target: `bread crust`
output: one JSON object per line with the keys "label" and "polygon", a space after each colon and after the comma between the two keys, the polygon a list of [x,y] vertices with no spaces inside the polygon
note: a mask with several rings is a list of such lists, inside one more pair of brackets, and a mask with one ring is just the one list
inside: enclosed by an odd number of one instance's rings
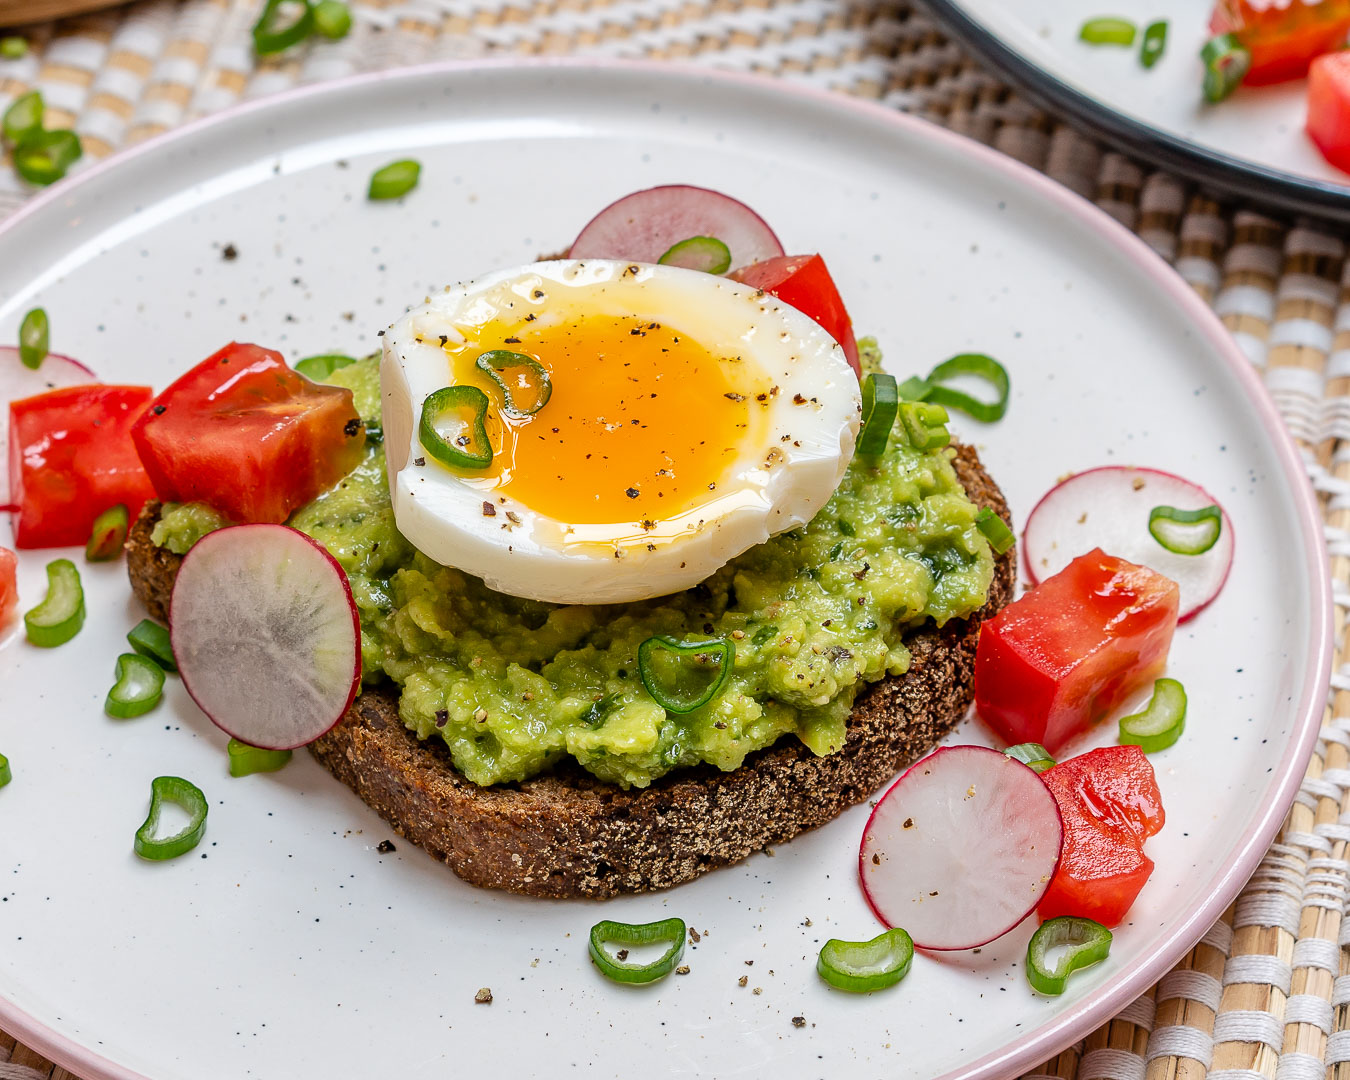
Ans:
{"label": "bread crust", "polygon": [[[864,800],[909,763],[927,751],[961,719],[971,702],[974,659],[980,623],[1001,609],[1013,596],[1016,551],[998,557],[987,604],[968,619],[919,628],[905,637],[913,662],[904,676],[889,677],[866,688],[856,700],[842,749],[820,758],[790,736],[749,756],[741,767],[729,773],[706,766],[669,773],[645,789],[626,790],[598,780],[573,763],[521,783],[480,787],[463,778],[453,767],[447,749],[436,740],[421,741],[398,718],[396,689],[382,686],[362,691],[337,726],[310,746],[314,756],[393,827],[473,885],[550,898],[603,897],[670,887],[828,822],[845,809]],[[134,592],[154,617],[164,620],[179,558],[149,540],[159,507],[149,504],[127,541],[128,568]],[[954,464],[971,500],[1010,521],[1006,502],[970,446],[957,446]]]}

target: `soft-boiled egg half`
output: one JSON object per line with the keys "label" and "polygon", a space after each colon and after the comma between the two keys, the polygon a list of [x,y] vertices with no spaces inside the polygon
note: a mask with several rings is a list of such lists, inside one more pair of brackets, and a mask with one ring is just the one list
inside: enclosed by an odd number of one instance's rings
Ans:
{"label": "soft-boiled egg half", "polygon": [[832,497],[853,453],[860,415],[860,386],[839,345],[812,319],[772,296],[721,277],[675,267],[590,260],[541,262],[450,287],[397,321],[383,336],[383,418],[392,501],[398,529],[426,556],[475,575],[506,594],[560,603],[624,602],[691,588],[741,552],[809,519]]}

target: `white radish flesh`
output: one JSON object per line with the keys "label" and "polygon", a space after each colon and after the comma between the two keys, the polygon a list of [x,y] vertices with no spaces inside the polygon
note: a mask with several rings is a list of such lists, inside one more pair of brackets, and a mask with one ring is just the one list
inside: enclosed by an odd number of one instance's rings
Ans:
{"label": "white radish flesh", "polygon": [[862,888],[873,911],[888,926],[905,928],[918,948],[933,950],[967,950],[994,940],[1018,925],[1038,904],[1053,877],[1060,856],[1063,829],[1058,803],[1035,771],[998,751],[976,746],[943,747],[915,764],[894,783],[877,804],[864,831],[859,859]]}
{"label": "white radish flesh", "polygon": [[178,572],[171,599],[170,615],[172,647],[183,683],[195,702],[217,726],[238,740],[267,750],[291,749],[313,741],[336,724],[356,696],[360,674],[360,621],[345,572],[325,549],[301,532],[281,525],[253,524],[226,528],[208,534],[189,550]]}
{"label": "white radish flesh", "polygon": [[1179,622],[1191,618],[1217,596],[1228,576],[1235,550],[1231,520],[1220,505],[1222,521],[1218,539],[1210,549],[1198,555],[1177,554],[1162,546],[1149,531],[1149,513],[1155,506],[1166,505],[1185,512],[1219,504],[1205,489],[1171,473],[1145,468],[1109,466],[1081,472],[1061,482],[1041,499],[1027,519],[1023,535],[1023,550],[1026,566],[1033,585],[1060,571],[1074,558],[1095,548],[1152,569],[1178,583],[1180,590]]}
{"label": "white radish flesh", "polygon": [[731,253],[730,270],[785,253],[777,237],[760,216],[739,200],[709,189],[686,185],[668,185],[635,192],[609,205],[586,225],[567,252],[572,259],[600,258],[656,264],[675,244],[696,237],[713,237],[725,244]]}
{"label": "white radish flesh", "polygon": [[48,353],[38,369],[31,369],[22,363],[17,347],[0,347],[0,503],[7,503],[9,495],[8,429],[8,406],[10,402],[38,395],[55,389],[100,383],[98,377],[89,369],[77,361],[59,354]]}

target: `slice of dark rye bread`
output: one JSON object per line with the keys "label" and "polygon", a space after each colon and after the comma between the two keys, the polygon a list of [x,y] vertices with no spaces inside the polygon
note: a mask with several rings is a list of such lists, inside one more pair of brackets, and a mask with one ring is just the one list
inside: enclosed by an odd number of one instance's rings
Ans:
{"label": "slice of dark rye bread", "polygon": [[[624,790],[596,779],[574,764],[520,783],[481,787],[459,776],[443,743],[420,740],[398,718],[396,688],[383,686],[362,691],[337,726],[310,746],[313,755],[396,829],[474,885],[551,898],[600,897],[670,887],[825,823],[866,798],[954,727],[971,703],[974,655],[980,623],[1012,599],[1016,558],[1012,551],[997,559],[987,604],[968,619],[918,628],[905,638],[913,659],[908,673],[869,685],[857,698],[841,751],[819,758],[792,736],[751,755],[731,773],[706,766],[669,773],[645,789]],[[150,504],[132,529],[126,546],[132,589],[153,616],[164,621],[179,557],[150,542],[159,506]],[[958,446],[954,464],[971,500],[1009,519],[1007,505],[971,447]]]}

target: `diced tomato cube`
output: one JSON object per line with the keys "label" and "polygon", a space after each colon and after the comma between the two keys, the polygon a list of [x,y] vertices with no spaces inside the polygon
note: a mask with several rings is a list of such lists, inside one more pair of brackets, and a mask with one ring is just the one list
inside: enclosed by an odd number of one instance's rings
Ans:
{"label": "diced tomato cube", "polygon": [[1341,170],[1350,172],[1350,52],[1342,51],[1321,56],[1314,61],[1309,72],[1306,131],[1328,162]]}
{"label": "diced tomato cube", "polygon": [[1219,0],[1211,15],[1210,30],[1215,35],[1232,34],[1252,55],[1251,65],[1243,81],[1248,85],[1263,85],[1302,77],[1315,57],[1343,48],[1350,33],[1350,0],[1290,0],[1275,4],[1267,0]]}
{"label": "diced tomato cube", "polygon": [[15,553],[0,546],[0,631],[6,627],[17,610],[18,602],[17,577],[17,561]]}
{"label": "diced tomato cube", "polygon": [[1095,550],[1083,555],[1008,606],[981,627],[975,663],[974,688],[977,711],[1008,743],[1037,742],[1053,753],[1156,679],[1163,669],[1177,620],[1180,590],[1174,582],[1152,570]]}
{"label": "diced tomato cube", "polygon": [[823,259],[819,254],[775,257],[742,267],[728,275],[733,279],[773,295],[812,318],[841,345],[848,362],[860,374],[858,351],[851,320]]}
{"label": "diced tomato cube", "polygon": [[12,513],[16,548],[35,548],[86,544],[97,515],[117,504],[125,504],[133,518],[154,492],[132,442],[131,427],[154,395],[150,387],[94,385],[63,388],[9,403],[9,447],[10,503],[19,508]]}
{"label": "diced tomato cube", "polygon": [[345,475],[360,461],[365,433],[349,390],[316,384],[290,369],[279,353],[255,345],[232,343],[191,369],[160,394],[133,429],[134,441],[160,499],[204,502],[235,523],[279,523]]}
{"label": "diced tomato cube", "polygon": [[1155,864],[1143,852],[1144,842],[1163,827],[1165,816],[1154,770],[1139,746],[1127,745],[1102,748],[1064,761],[1047,771],[1042,777],[1058,803],[1065,830],[1059,866],[1038,910],[1043,919],[1069,914],[1093,919],[1109,927],[1119,924],[1151,874]]}

